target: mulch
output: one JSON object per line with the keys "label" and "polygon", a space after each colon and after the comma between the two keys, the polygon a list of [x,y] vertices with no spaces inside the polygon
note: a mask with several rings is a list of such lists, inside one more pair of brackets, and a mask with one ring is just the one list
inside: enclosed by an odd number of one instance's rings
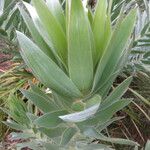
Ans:
{"label": "mulch", "polygon": [[12,57],[11,55],[3,52],[4,50],[9,48],[7,44],[2,40],[0,38],[0,72],[4,72],[9,69],[11,68],[12,64],[12,62],[10,61]]}
{"label": "mulch", "polygon": [[10,59],[11,56],[9,55],[7,55],[0,53],[0,72],[2,72],[7,70],[11,68],[12,64],[12,62],[10,60],[6,61],[2,61],[1,63],[1,60]]}

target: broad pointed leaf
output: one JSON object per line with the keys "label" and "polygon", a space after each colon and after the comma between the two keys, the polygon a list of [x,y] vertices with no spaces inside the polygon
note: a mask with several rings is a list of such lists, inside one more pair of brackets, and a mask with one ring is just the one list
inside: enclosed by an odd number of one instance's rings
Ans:
{"label": "broad pointed leaf", "polygon": [[84,92],[85,92],[90,89],[92,83],[93,77],[93,69],[92,50],[92,45],[90,37],[90,24],[88,20],[88,18],[84,11],[81,0],[71,0],[68,4],[69,6],[67,14],[68,16],[67,20],[68,26],[67,32],[68,38],[68,61],[69,71],[70,77],[75,84],[76,84],[78,88]]}
{"label": "broad pointed leaf", "polygon": [[27,127],[26,127],[11,120],[7,121],[9,120],[1,122],[3,123],[7,126],[15,130],[24,131],[22,130],[27,130]]}
{"label": "broad pointed leaf", "polygon": [[20,133],[13,132],[9,135],[11,135],[11,140],[21,140],[19,139],[23,140],[27,140],[35,137],[36,136],[32,133],[28,132],[24,133],[26,132]]}
{"label": "broad pointed leaf", "polygon": [[77,150],[115,150],[113,149],[108,146],[102,144],[96,143],[98,144],[93,144],[79,143],[78,141],[76,148],[77,146]]}
{"label": "broad pointed leaf", "polygon": [[71,140],[77,132],[77,129],[73,127],[69,127],[71,128],[66,129],[63,134],[61,140],[60,144],[66,146]]}
{"label": "broad pointed leaf", "polygon": [[93,117],[88,119],[85,121],[81,122],[81,124],[79,125],[83,126],[81,125],[88,126],[94,126],[99,123],[100,124],[104,123],[110,119],[116,112],[122,109],[130,103],[131,103],[132,100],[128,99],[123,99],[125,100],[121,100],[117,102],[112,104],[112,105],[101,111],[102,110],[97,111],[97,112]]}
{"label": "broad pointed leaf", "polygon": [[45,143],[43,142],[42,144],[45,149],[46,150],[65,150],[61,148],[60,145],[49,143]]}
{"label": "broad pointed leaf", "polygon": [[22,50],[21,53],[24,60],[28,66],[29,67],[32,69],[34,75],[44,84],[48,87],[55,91],[64,95],[73,96],[77,97],[82,95],[81,94],[80,92],[77,88],[73,83],[59,67],[47,56],[29,39],[26,36],[19,32],[17,32],[18,39]]}
{"label": "broad pointed leaf", "polygon": [[54,101],[51,97],[47,95],[45,91],[42,90],[44,89],[42,89],[36,85],[29,82],[30,86],[32,92],[36,93],[42,97],[43,97],[49,101]]}
{"label": "broad pointed leaf", "polygon": [[107,129],[108,126],[115,122],[124,118],[125,117],[115,117],[113,118],[108,121],[106,121],[106,122],[101,124],[101,123],[96,127],[99,132],[100,132],[105,129]]}
{"label": "broad pointed leaf", "polygon": [[96,51],[96,58],[95,56],[96,62],[102,57],[102,56],[105,50],[107,44],[109,40],[111,33],[111,27],[109,14],[107,14],[107,8],[108,2],[105,0],[98,0],[97,3],[95,14],[93,19],[93,23],[92,25],[95,42],[96,48],[97,53]]}
{"label": "broad pointed leaf", "polygon": [[58,63],[61,67],[62,63],[66,69],[67,68],[63,61],[61,59],[54,47],[50,36],[49,36],[47,31],[44,27],[41,20],[40,19],[38,15],[36,10],[32,5],[25,2],[24,3],[23,1],[24,5],[29,13],[32,19],[32,22],[33,20],[35,26],[39,33],[47,44],[51,49],[54,55],[57,60]]}
{"label": "broad pointed leaf", "polygon": [[57,107],[56,106],[53,101],[47,101],[49,100],[44,98],[46,97],[43,97],[37,93],[32,92],[25,90],[21,90],[21,91],[26,98],[32,101],[35,106],[36,106],[41,110],[46,113],[46,112],[50,112],[56,110]]}
{"label": "broad pointed leaf", "polygon": [[46,3],[49,9],[53,15],[55,17],[56,17],[57,20],[61,25],[65,32],[66,28],[65,23],[65,18],[63,10],[61,5],[59,1],[60,0],[46,0]]}
{"label": "broad pointed leaf", "polygon": [[107,137],[103,135],[102,134],[97,132],[94,128],[85,128],[84,134],[89,137],[91,137],[102,140],[102,141],[114,143],[119,144],[128,145],[137,146],[135,145],[139,146],[140,145],[136,142],[130,140],[117,138],[113,138]]}
{"label": "broad pointed leaf", "polygon": [[34,23],[26,11],[20,6],[19,5],[19,9],[22,16],[31,34],[33,39],[35,42],[45,54],[49,56],[52,60],[56,61],[53,53],[50,48],[47,44],[43,39],[42,37],[37,30],[34,24]]}
{"label": "broad pointed leaf", "polygon": [[83,111],[74,113],[61,116],[58,117],[65,121],[68,122],[81,122],[86,120],[94,115],[98,109],[100,104],[97,104],[88,108]]}
{"label": "broad pointed leaf", "polygon": [[47,113],[40,117],[34,121],[34,124],[40,126],[41,127],[50,128],[54,128],[58,126],[59,124],[63,123],[62,119],[59,118],[60,114],[61,115],[67,114],[67,111],[61,110],[62,111],[57,111],[49,113]]}
{"label": "broad pointed leaf", "polygon": [[115,102],[117,102],[123,95],[127,90],[129,85],[130,85],[131,81],[132,81],[132,77],[127,78],[125,81],[124,81],[117,87],[112,91],[110,95],[106,98],[102,104],[99,109],[104,109],[109,106]]}
{"label": "broad pointed leaf", "polygon": [[123,53],[128,40],[131,35],[134,26],[136,15],[136,10],[134,10],[129,13],[129,14],[121,23],[117,24],[116,28],[112,35],[111,39],[108,45],[104,54],[99,62],[95,76],[94,81],[93,90],[97,88],[98,88],[98,86],[104,83],[108,79],[110,75],[114,73],[116,67],[119,62],[120,58],[121,57]]}
{"label": "broad pointed leaf", "polygon": [[32,0],[34,7],[35,7],[40,19],[48,34],[51,40],[51,44],[52,43],[55,50],[60,57],[63,61],[63,63],[64,61],[66,65],[67,63],[67,45],[66,36],[60,24],[59,23],[48,8],[46,4],[43,0]]}
{"label": "broad pointed leaf", "polygon": [[38,128],[38,130],[46,135],[50,138],[53,138],[58,137],[62,135],[66,128],[62,127],[59,127],[51,129],[43,128]]}
{"label": "broad pointed leaf", "polygon": [[148,140],[145,147],[145,150],[149,150],[150,148],[150,141]]}
{"label": "broad pointed leaf", "polygon": [[5,0],[1,0],[0,3],[0,17],[3,13],[3,12]]}

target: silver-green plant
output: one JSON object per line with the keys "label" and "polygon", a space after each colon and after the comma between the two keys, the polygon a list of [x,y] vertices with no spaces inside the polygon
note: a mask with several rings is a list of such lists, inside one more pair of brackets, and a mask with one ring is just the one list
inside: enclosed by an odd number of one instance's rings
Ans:
{"label": "silver-green plant", "polygon": [[[17,35],[21,50],[22,57],[27,65],[40,82],[52,91],[52,93],[49,98],[43,91],[34,86],[31,86],[31,90],[22,90],[23,95],[37,107],[42,112],[42,116],[36,116],[26,113],[33,124],[32,128],[34,133],[39,132],[37,140],[31,137],[23,147],[27,146],[35,150],[37,146],[42,149],[71,149],[83,150],[87,149],[91,150],[95,149],[112,149],[104,145],[92,143],[93,139],[98,139],[107,142],[122,144],[127,144],[134,146],[139,144],[130,140],[111,138],[101,133],[109,125],[120,118],[112,118],[115,113],[122,109],[130,103],[133,99],[126,99],[122,98],[133,78],[129,77],[113,90],[111,88],[114,81],[123,67],[126,63],[128,56],[128,42],[133,30],[136,18],[136,10],[134,9],[124,18],[121,14],[117,22],[113,27],[111,24],[111,3],[109,3],[105,0],[100,0],[98,1],[94,12],[83,7],[82,0],[67,0],[66,3],[65,13],[63,10],[58,0],[32,0],[32,5],[24,2],[24,7],[20,6],[19,7],[21,14],[25,21],[32,36],[32,40],[27,37],[22,33],[17,31]],[[22,130],[24,134],[27,130]],[[47,136],[48,140],[44,138],[41,138]],[[25,11],[28,10],[29,14]]]}

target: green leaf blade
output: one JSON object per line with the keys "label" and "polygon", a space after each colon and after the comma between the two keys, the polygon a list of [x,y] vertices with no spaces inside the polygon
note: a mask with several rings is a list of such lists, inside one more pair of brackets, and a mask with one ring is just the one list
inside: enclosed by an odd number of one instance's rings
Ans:
{"label": "green leaf blade", "polygon": [[67,57],[66,59],[67,53],[67,45],[66,36],[60,24],[59,23],[48,8],[46,4],[43,0],[32,0],[34,7],[35,7],[40,19],[48,34],[51,40],[51,44],[52,43],[55,50],[58,54],[65,64],[67,64]]}
{"label": "green leaf blade", "polygon": [[96,62],[102,57],[102,53],[103,54],[108,41],[111,34],[111,27],[109,14],[107,14],[107,5],[108,5],[106,0],[98,0],[97,3],[97,4],[93,20],[92,29],[93,29],[93,33],[95,41],[96,51],[96,57],[95,55]]}
{"label": "green leaf blade", "polygon": [[35,106],[36,106],[41,110],[46,113],[46,112],[50,112],[55,110],[57,108],[54,103],[49,101],[43,97],[41,96],[37,93],[32,92],[25,90],[21,90],[21,91],[25,97],[32,101]]}
{"label": "green leaf blade", "polygon": [[128,78],[122,82],[119,86],[114,89],[110,95],[106,98],[102,104],[99,109],[104,109],[109,106],[115,102],[117,102],[123,95],[127,90],[129,85],[130,85],[131,81],[132,81],[132,77],[130,77]]}
{"label": "green leaf blade", "polygon": [[64,122],[57,116],[62,115],[67,113],[67,111],[63,110],[60,111],[53,112],[51,113],[47,113],[40,117],[34,121],[34,124],[40,126],[40,127],[49,128],[54,128],[58,126],[60,124]]}
{"label": "green leaf blade", "polygon": [[80,92],[77,88],[73,83],[61,69],[47,56],[29,39],[26,36],[19,32],[17,32],[17,34],[18,40],[21,46],[22,51],[21,52],[23,58],[26,63],[32,70],[34,75],[45,85],[51,89],[58,92],[59,93],[63,94],[62,95],[74,97],[78,97],[82,96]]}
{"label": "green leaf blade", "polygon": [[84,11],[81,0],[75,0],[77,1],[71,0],[73,1],[68,2],[69,7],[68,12],[68,19],[67,17],[68,25],[68,31],[67,29],[68,35],[68,61],[69,71],[70,77],[80,90],[84,91],[88,91],[91,86],[93,78],[93,69],[92,50],[92,44],[90,38],[90,24],[88,20],[87,16]]}
{"label": "green leaf blade", "polygon": [[95,130],[97,129],[91,128],[86,128],[84,132],[85,135],[89,137],[94,137],[92,138],[100,139],[102,141],[114,143],[118,144],[129,145],[134,146],[138,146],[140,145],[136,142],[126,139],[117,138],[113,138],[107,137],[100,133]]}
{"label": "green leaf blade", "polygon": [[61,25],[64,30],[65,33],[66,29],[65,18],[63,10],[59,1],[60,0],[46,0],[46,3],[51,12],[52,12],[53,16],[55,16],[57,20]]}
{"label": "green leaf blade", "polygon": [[118,111],[122,109],[126,106],[131,103],[132,100],[130,99],[124,99],[122,100],[121,100],[112,104],[113,105],[109,106],[103,110],[101,110],[97,111],[97,112],[94,117],[83,122],[81,122],[81,125],[86,126],[95,126],[97,124],[102,124],[111,119],[112,116]]}
{"label": "green leaf blade", "polygon": [[60,144],[65,146],[66,145],[68,144],[76,133],[77,131],[77,129],[73,127],[69,127],[71,128],[66,129],[63,134],[61,139],[61,143]]}
{"label": "green leaf blade", "polygon": [[99,62],[95,76],[94,81],[93,89],[97,89],[99,85],[103,84],[108,79],[110,75],[114,73],[115,69],[117,66],[119,62],[121,56],[123,55],[125,47],[129,38],[130,37],[134,27],[136,16],[136,10],[132,10],[129,14],[122,22],[118,24],[115,30],[112,35],[111,39],[108,45],[104,54]]}
{"label": "green leaf blade", "polygon": [[38,130],[46,135],[50,138],[53,138],[61,136],[66,128],[62,127],[58,127],[56,128],[51,129],[43,128],[38,128]]}
{"label": "green leaf blade", "polygon": [[46,55],[48,55],[52,60],[56,61],[53,53],[47,44],[43,39],[42,37],[37,30],[34,24],[34,23],[26,11],[20,6],[19,5],[19,10],[29,30],[32,36],[32,37],[36,43]]}

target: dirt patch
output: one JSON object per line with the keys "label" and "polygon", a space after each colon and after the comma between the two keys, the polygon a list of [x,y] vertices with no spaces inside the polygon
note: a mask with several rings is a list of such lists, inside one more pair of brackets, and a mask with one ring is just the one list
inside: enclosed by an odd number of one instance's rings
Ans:
{"label": "dirt patch", "polygon": [[3,72],[11,68],[12,64],[11,59],[12,59],[12,55],[4,50],[8,50],[7,51],[9,50],[9,46],[7,44],[4,40],[0,39],[0,72]]}

